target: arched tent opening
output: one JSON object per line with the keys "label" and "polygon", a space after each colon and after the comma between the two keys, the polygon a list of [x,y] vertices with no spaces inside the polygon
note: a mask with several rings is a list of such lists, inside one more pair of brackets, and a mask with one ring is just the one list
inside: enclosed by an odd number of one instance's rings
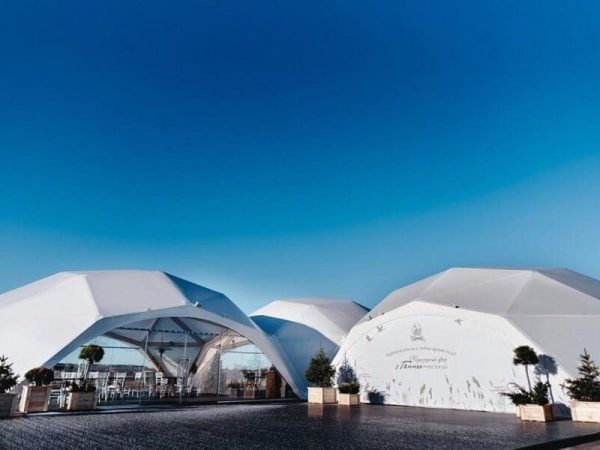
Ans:
{"label": "arched tent opening", "polygon": [[193,373],[197,366],[196,362],[206,344],[218,337],[227,329],[219,325],[197,319],[182,317],[162,317],[154,319],[149,319],[128,324],[107,332],[105,336],[133,346],[143,352],[155,369],[169,376],[177,376],[183,372]]}
{"label": "arched tent opening", "polygon": [[[161,374],[160,379],[154,380],[155,388],[167,378],[167,387],[176,384],[181,397],[183,388],[193,388],[185,393],[203,392],[203,386],[188,385],[198,381],[196,374],[206,358],[216,349],[220,355],[234,349],[228,342],[233,340],[255,348],[255,353],[264,355],[263,359],[273,366],[294,392],[302,394],[298,381],[288,369],[286,358],[272,341],[240,310],[224,295],[161,272],[127,271],[61,273],[0,296],[0,341],[12,343],[7,350],[17,369],[22,372],[36,366],[53,367],[79,351],[80,347],[103,337],[123,344],[123,349],[132,350],[144,355],[142,372],[149,371]],[[216,369],[219,377],[221,373],[222,356],[218,356]],[[17,333],[21,329],[31,328],[34,323],[35,332]],[[24,335],[22,340],[7,339],[17,334]],[[146,379],[146,374],[139,374],[141,381]],[[222,389],[215,394],[224,394]]]}
{"label": "arched tent opening", "polygon": [[[86,342],[104,346],[107,358],[91,367],[94,379],[103,374],[112,374],[95,383],[100,389],[98,397],[100,404],[167,401],[183,402],[222,401],[244,399],[281,398],[296,396],[284,376],[279,375],[277,387],[269,386],[268,372],[281,373],[263,351],[249,339],[230,328],[197,318],[181,317],[161,317],[124,324],[97,336]],[[61,371],[58,379],[81,376],[83,363],[76,364],[79,347],[53,366]],[[231,389],[229,385],[237,385],[236,389]]]}
{"label": "arched tent opening", "polygon": [[304,380],[304,374],[310,360],[318,349],[322,348],[329,358],[333,359],[353,325],[363,318],[368,309],[357,303],[350,300],[309,297],[295,299],[277,300],[254,312],[250,317],[279,347],[289,362],[288,367],[295,377],[302,380],[302,389],[306,392],[306,384]]}

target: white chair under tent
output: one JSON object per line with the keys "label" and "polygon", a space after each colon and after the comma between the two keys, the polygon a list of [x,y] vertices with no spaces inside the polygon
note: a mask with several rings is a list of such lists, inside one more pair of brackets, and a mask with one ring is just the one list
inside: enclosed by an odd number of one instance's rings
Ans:
{"label": "white chair under tent", "polygon": [[165,396],[169,396],[168,378],[164,376],[163,372],[156,372],[155,375],[155,395],[157,395],[161,398],[164,398]]}

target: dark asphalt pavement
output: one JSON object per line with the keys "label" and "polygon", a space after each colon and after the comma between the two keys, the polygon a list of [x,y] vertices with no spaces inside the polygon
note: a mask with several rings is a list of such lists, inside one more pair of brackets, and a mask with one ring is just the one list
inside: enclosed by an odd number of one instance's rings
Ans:
{"label": "dark asphalt pavement", "polygon": [[513,415],[418,408],[365,405],[355,408],[328,406],[315,406],[302,403],[285,404],[209,405],[180,409],[73,415],[31,415],[27,417],[0,421],[0,449],[172,449],[205,448],[315,449],[319,448],[342,449],[377,449],[392,448],[425,449],[429,448],[478,449],[514,448],[582,435],[600,433],[600,424],[585,424],[563,421],[546,424],[521,422]]}

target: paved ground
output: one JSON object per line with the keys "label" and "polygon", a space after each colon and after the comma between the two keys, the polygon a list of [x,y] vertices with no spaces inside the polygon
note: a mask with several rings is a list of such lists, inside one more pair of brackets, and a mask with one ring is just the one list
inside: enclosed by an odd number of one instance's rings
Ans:
{"label": "paved ground", "polygon": [[543,424],[521,422],[511,415],[416,408],[365,405],[353,409],[331,406],[323,407],[297,403],[288,404],[210,405],[181,409],[77,415],[30,415],[29,417],[0,421],[0,449],[144,449],[153,448],[170,449],[201,448],[341,448],[419,448],[475,448],[480,449],[513,448],[581,435],[600,433],[600,424],[581,424],[565,421]]}

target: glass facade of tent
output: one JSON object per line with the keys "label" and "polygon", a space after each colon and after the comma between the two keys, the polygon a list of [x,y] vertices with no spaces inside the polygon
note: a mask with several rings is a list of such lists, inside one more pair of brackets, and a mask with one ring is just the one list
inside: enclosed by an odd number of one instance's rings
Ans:
{"label": "glass facade of tent", "polygon": [[51,409],[59,409],[65,406],[66,397],[72,383],[85,383],[96,388],[98,405],[141,404],[163,403],[184,404],[208,402],[249,401],[268,399],[295,398],[295,395],[277,370],[259,348],[243,336],[230,329],[208,322],[190,318],[171,317],[135,322],[115,329],[87,343],[102,346],[104,353],[102,360],[88,367],[88,363],[78,358],[80,349],[74,351],[54,367],[55,375],[50,404]]}

